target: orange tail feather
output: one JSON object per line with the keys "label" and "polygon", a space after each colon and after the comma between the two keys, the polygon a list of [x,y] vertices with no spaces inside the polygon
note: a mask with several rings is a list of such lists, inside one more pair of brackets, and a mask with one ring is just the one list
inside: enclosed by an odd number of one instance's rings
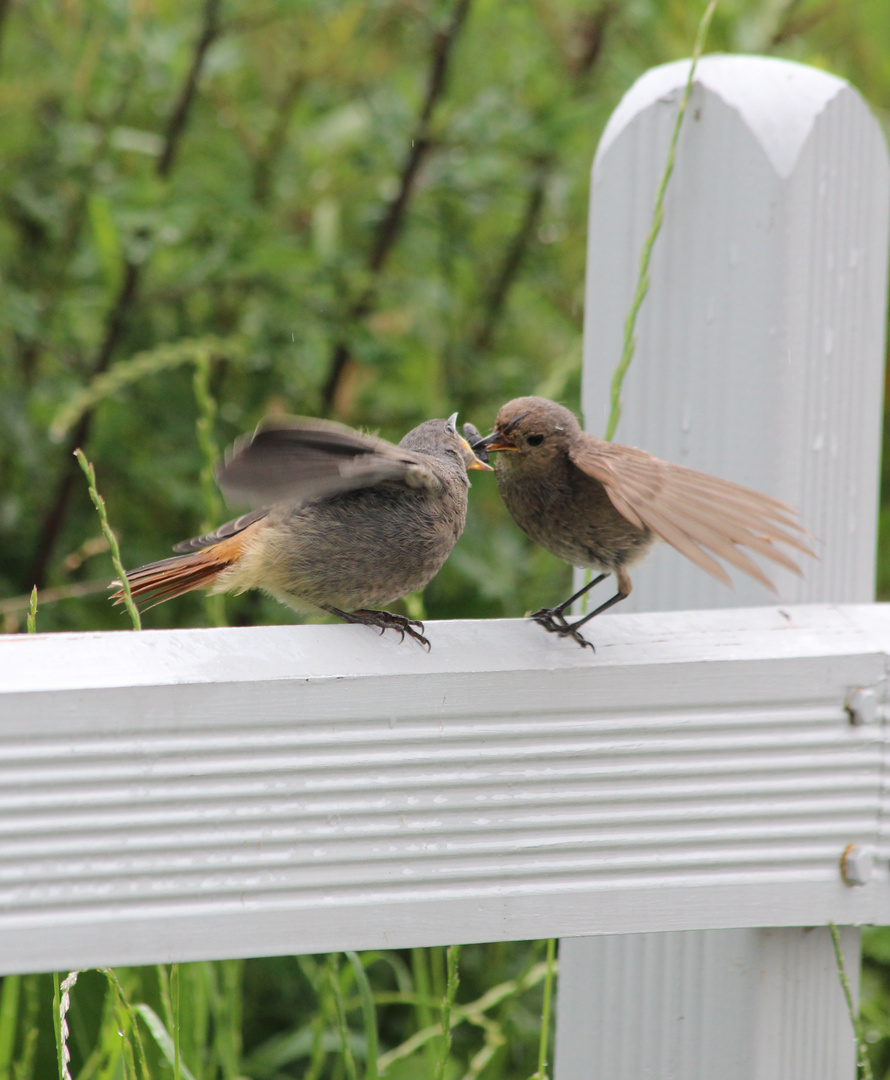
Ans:
{"label": "orange tail feather", "polygon": [[[222,572],[238,561],[243,553],[247,534],[251,529],[246,529],[241,533],[197,551],[148,564],[128,572],[127,577],[133,599],[138,603],[144,600],[150,601],[141,608],[145,610],[198,588],[209,588]],[[114,582],[118,587],[111,597],[117,605],[123,603],[124,597],[123,587],[118,582]]]}

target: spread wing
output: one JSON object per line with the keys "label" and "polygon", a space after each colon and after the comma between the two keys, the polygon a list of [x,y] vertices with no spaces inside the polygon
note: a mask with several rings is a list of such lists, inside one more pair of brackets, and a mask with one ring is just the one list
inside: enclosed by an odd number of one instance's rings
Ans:
{"label": "spread wing", "polygon": [[335,422],[299,417],[276,417],[263,420],[253,434],[237,442],[216,474],[219,486],[229,501],[261,507],[284,500],[308,501],[388,481],[402,482],[409,486],[435,490],[441,484],[422,456],[396,446],[382,439],[361,433]]}
{"label": "spread wing", "polygon": [[777,541],[808,555],[814,555],[799,537],[806,534],[795,518],[795,512],[782,501],[730,482],[660,460],[639,449],[611,444],[590,436],[579,438],[569,456],[577,467],[603,485],[614,507],[636,527],[646,527],[719,580],[732,584],[724,568],[712,556],[717,555],[775,591],[772,582],[740,548],[747,548],[800,575],[800,567],[776,545]]}

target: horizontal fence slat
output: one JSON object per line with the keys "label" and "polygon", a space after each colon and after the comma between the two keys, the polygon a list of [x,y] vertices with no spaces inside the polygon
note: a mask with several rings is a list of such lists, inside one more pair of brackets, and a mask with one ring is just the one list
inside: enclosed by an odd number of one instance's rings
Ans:
{"label": "horizontal fence slat", "polygon": [[[890,609],[824,606],[619,616],[598,619],[596,655],[518,621],[431,623],[431,654],[357,627],[294,627],[0,638],[0,967],[5,971],[533,937],[680,929],[886,921],[890,891],[887,865],[884,694]],[[854,841],[879,853],[871,882],[852,889],[841,880],[838,860]],[[844,704],[854,687],[872,687],[881,703],[875,723],[853,726]]]}

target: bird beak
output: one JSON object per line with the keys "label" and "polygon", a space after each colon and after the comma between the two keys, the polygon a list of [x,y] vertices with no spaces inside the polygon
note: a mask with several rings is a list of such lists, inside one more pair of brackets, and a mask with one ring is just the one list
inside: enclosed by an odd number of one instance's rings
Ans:
{"label": "bird beak", "polygon": [[474,448],[470,446],[469,442],[460,436],[458,436],[461,444],[465,451],[472,455],[472,459],[467,466],[468,470],[473,469],[487,471],[493,471],[492,467],[475,455]]}
{"label": "bird beak", "polygon": [[485,451],[519,451],[519,446],[515,441],[511,440],[510,436],[502,432],[496,430],[474,445],[473,450],[481,449]]}

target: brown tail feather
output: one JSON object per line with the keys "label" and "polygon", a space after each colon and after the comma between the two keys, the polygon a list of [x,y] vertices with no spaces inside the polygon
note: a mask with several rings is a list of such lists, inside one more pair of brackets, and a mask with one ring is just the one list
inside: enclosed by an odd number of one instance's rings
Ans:
{"label": "brown tail feather", "polygon": [[[221,573],[239,560],[243,553],[249,536],[253,531],[253,527],[249,527],[236,535],[197,551],[148,564],[126,573],[133,599],[138,602],[146,600],[151,602],[144,605],[143,610],[196,589],[210,587]],[[118,587],[111,597],[117,605],[123,603],[124,593],[120,582],[114,582]]]}

